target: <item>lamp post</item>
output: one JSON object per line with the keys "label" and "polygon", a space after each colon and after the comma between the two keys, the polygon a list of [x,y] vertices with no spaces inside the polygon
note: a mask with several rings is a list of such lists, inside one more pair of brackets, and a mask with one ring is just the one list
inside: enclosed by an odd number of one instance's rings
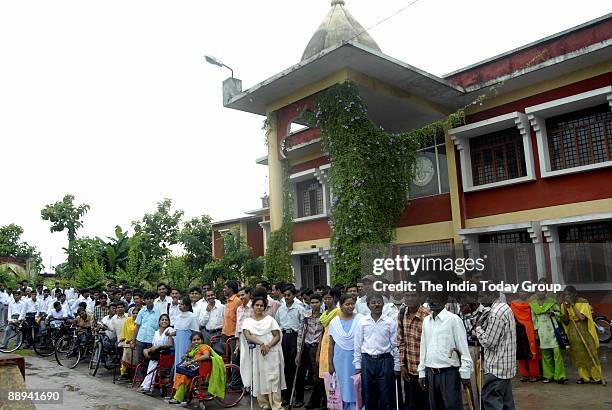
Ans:
{"label": "lamp post", "polygon": [[215,65],[220,67],[224,67],[230,70],[231,74],[231,78],[234,78],[233,71],[234,70],[230,67],[226,65],[218,59],[212,56],[206,55],[205,58],[206,62],[208,62],[210,64]]}

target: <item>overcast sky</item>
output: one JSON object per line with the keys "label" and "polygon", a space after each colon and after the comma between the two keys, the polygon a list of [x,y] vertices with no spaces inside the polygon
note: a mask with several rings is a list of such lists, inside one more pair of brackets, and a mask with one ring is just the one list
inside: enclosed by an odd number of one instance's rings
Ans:
{"label": "overcast sky", "polygon": [[[130,222],[153,210],[155,202],[168,197],[190,217],[207,213],[217,220],[235,217],[260,205],[259,198],[267,189],[267,169],[253,161],[265,153],[262,117],[222,108],[221,83],[229,71],[202,62],[205,54],[213,55],[232,67],[246,89],[298,62],[304,48],[327,12],[331,0],[277,0],[173,1],[141,0],[9,1],[0,1],[0,152],[3,170],[0,191],[0,225],[15,223],[26,229],[23,238],[41,250],[47,268],[64,260],[65,233],[49,233],[49,223],[40,219],[40,209],[70,193],[92,206],[80,235],[101,236],[111,235],[116,224],[131,230]],[[610,2],[596,0],[555,3],[531,0],[491,1],[421,0],[370,32],[384,53],[439,76],[608,13]],[[346,7],[367,28],[408,4],[410,0],[346,0]]]}

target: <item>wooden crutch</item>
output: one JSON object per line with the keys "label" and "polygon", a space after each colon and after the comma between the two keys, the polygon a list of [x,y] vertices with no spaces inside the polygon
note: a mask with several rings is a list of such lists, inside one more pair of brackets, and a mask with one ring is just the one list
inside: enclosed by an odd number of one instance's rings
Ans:
{"label": "wooden crutch", "polygon": [[607,385],[607,383],[605,379],[603,374],[603,370],[600,364],[599,365],[593,353],[590,350],[584,338],[575,321],[570,319],[570,320],[574,326],[581,340],[595,367],[599,370],[601,378],[601,381],[602,385]]}

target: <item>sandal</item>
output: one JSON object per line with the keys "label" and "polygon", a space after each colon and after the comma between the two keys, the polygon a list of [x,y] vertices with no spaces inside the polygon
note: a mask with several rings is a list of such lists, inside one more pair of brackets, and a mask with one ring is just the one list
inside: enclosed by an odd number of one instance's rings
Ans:
{"label": "sandal", "polygon": [[180,404],[180,402],[179,401],[174,399],[171,399],[167,402],[170,404]]}
{"label": "sandal", "polygon": [[576,381],[576,384],[585,384],[588,382],[583,381],[585,380],[579,379]]}
{"label": "sandal", "polygon": [[602,380],[596,381],[592,379],[591,378],[590,383],[595,384],[603,384]]}
{"label": "sandal", "polygon": [[545,379],[544,378],[543,383],[549,383],[552,381],[549,379]]}
{"label": "sandal", "polygon": [[536,377],[532,378],[529,378],[528,381],[531,382],[537,382],[538,380],[538,378],[534,378]]}
{"label": "sandal", "polygon": [[569,380],[565,379],[561,379],[556,381],[558,382],[556,383],[560,384],[564,384]]}

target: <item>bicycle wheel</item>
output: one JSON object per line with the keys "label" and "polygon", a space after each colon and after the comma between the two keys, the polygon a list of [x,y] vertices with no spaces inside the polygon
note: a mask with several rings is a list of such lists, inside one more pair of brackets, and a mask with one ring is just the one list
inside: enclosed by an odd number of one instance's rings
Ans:
{"label": "bicycle wheel", "polygon": [[598,332],[600,343],[606,343],[612,340],[612,335],[611,324],[608,319],[602,316],[600,316],[593,319],[596,325]]}
{"label": "bicycle wheel", "polygon": [[48,329],[40,332],[37,336],[33,337],[33,348],[35,352],[39,355],[43,357],[48,357],[54,354],[55,349],[53,343],[52,332]]}
{"label": "bicycle wheel", "polygon": [[[11,353],[19,349],[22,345],[24,341],[24,336],[22,332],[21,327],[10,324],[4,327],[0,341],[0,352],[7,353]],[[8,338],[6,335],[7,331],[9,333]]]}
{"label": "bicycle wheel", "polygon": [[241,379],[239,366],[232,364],[225,364],[226,376],[225,393],[225,397],[222,399],[215,397],[215,399],[222,407],[233,407],[239,403],[245,394],[245,390]]}
{"label": "bicycle wheel", "polygon": [[89,364],[89,373],[91,376],[95,376],[99,368],[100,363],[102,359],[103,351],[103,346],[101,341],[97,341],[94,345]]}
{"label": "bicycle wheel", "polygon": [[71,369],[77,366],[81,358],[81,350],[78,344],[78,341],[72,336],[68,335],[66,336],[62,336],[58,341],[56,345],[55,352],[55,357],[58,364]]}

